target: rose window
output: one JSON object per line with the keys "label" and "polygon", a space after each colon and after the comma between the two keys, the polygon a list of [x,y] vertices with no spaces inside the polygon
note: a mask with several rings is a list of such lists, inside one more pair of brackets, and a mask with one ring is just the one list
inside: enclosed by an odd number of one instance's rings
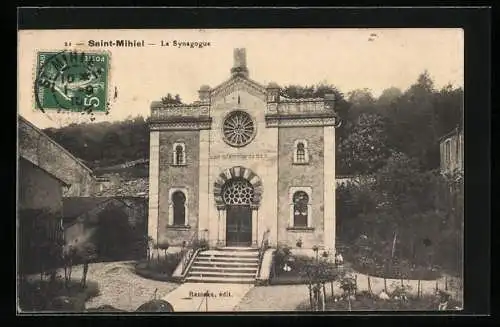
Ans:
{"label": "rose window", "polygon": [[255,128],[254,123],[251,117],[248,113],[241,111],[235,111],[228,115],[223,124],[223,131],[224,139],[228,144],[232,146],[239,147],[243,146],[247,144],[251,141],[255,134]]}
{"label": "rose window", "polygon": [[223,190],[222,195],[225,204],[230,205],[249,205],[253,203],[254,189],[250,182],[246,180],[239,180],[231,180],[227,182]]}

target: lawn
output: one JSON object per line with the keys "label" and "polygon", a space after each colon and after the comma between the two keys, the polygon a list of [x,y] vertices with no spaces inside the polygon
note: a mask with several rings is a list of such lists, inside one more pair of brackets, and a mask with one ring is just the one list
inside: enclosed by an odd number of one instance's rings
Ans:
{"label": "lawn", "polygon": [[172,281],[171,277],[175,269],[178,265],[182,257],[182,253],[171,253],[161,258],[154,258],[149,260],[145,260],[138,262],[135,266],[135,273],[142,277],[159,281]]}

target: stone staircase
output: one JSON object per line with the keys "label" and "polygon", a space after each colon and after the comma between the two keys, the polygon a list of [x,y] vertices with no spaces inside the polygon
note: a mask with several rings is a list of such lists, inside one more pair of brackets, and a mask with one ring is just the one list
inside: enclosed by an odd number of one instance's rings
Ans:
{"label": "stone staircase", "polygon": [[259,256],[258,249],[253,248],[227,247],[215,250],[208,250],[200,252],[194,260],[185,278],[185,282],[214,283],[228,283],[251,284],[255,282],[257,272],[259,264]]}

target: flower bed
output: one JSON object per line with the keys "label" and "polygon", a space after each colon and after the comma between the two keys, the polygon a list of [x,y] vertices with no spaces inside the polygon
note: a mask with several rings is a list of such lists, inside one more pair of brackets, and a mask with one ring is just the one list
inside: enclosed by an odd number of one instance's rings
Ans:
{"label": "flower bed", "polygon": [[[437,296],[425,295],[419,297],[413,296],[409,296],[406,300],[396,297],[391,297],[387,299],[381,299],[377,296],[366,292],[361,292],[352,297],[350,301],[345,297],[333,297],[329,296],[326,301],[326,306],[325,311],[434,311],[439,310],[440,302]],[[444,310],[460,310],[461,304],[457,300],[449,299]],[[297,311],[311,311],[311,307],[309,302],[303,302],[297,307]]]}
{"label": "flower bed", "polygon": [[23,281],[19,286],[19,306],[22,311],[67,311],[80,312],[85,310],[85,302],[91,298],[100,294],[97,282],[87,281],[86,286],[82,288],[79,280],[72,280],[65,286],[64,280],[58,279],[54,281],[42,280]]}
{"label": "flower bed", "polygon": [[346,260],[348,261],[352,269],[362,274],[371,275],[369,276],[391,279],[401,279],[399,278],[417,280],[434,280],[441,277],[441,271],[435,267],[429,268],[420,266],[410,267],[410,265],[407,261],[401,262],[394,262],[391,268],[387,267],[381,260],[369,260],[365,257],[353,255],[355,256],[347,256]]}
{"label": "flower bed", "polygon": [[[291,256],[286,259],[286,266],[284,266],[280,259],[274,260],[271,274],[270,283],[272,285],[284,285],[307,284],[310,282],[310,270],[316,265],[317,259],[305,256]],[[336,270],[337,268],[332,264],[321,261],[320,266],[329,270]],[[287,266],[289,268],[282,269]]]}
{"label": "flower bed", "polygon": [[135,266],[135,273],[145,278],[161,281],[172,281],[172,274],[182,258],[182,253],[171,253],[162,258],[158,259],[152,259],[138,262]]}

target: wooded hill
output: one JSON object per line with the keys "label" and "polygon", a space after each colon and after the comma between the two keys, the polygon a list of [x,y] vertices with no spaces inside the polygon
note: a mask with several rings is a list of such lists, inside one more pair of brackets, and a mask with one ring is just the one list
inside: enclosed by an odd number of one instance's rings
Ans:
{"label": "wooded hill", "polygon": [[[367,89],[357,90],[344,94],[333,85],[321,84],[310,86],[289,85],[283,88],[282,95],[291,98],[322,97],[327,93],[336,93],[336,109],[343,123],[337,131],[337,175],[364,174],[371,173],[383,166],[393,151],[404,153],[412,159],[416,159],[423,170],[431,170],[439,167],[439,138],[462,122],[463,90],[450,85],[436,91],[433,82],[428,73],[424,71],[413,85],[404,91],[392,87],[385,90],[377,99]],[[59,129],[51,128],[44,130],[47,134],[92,168],[105,167],[141,159],[147,159],[149,154],[149,132],[146,119],[140,115],[118,122],[87,123],[70,125]],[[162,100],[167,103],[182,103],[180,96],[168,94]]]}

